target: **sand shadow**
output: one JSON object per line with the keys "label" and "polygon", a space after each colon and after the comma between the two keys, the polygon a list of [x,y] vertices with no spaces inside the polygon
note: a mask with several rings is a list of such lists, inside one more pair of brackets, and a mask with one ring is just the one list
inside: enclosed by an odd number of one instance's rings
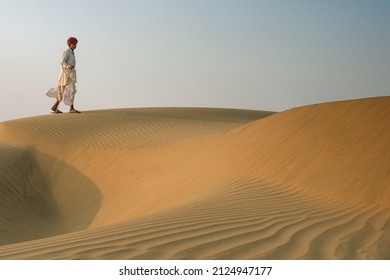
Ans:
{"label": "sand shadow", "polygon": [[[73,167],[58,159],[30,148],[7,145],[8,149],[3,143],[0,147],[0,155],[2,162],[0,166],[0,246],[43,238],[88,229],[100,207],[102,196],[98,189],[90,179],[86,177]],[[7,155],[3,152],[7,148]]]}

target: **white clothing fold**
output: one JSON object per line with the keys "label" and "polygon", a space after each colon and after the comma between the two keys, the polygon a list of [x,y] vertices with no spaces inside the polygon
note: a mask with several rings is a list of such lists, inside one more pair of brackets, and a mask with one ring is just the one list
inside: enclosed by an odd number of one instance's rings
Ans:
{"label": "white clothing fold", "polygon": [[46,95],[51,98],[55,98],[58,100],[63,100],[65,105],[66,105],[70,106],[74,104],[74,98],[77,91],[74,82],[70,84],[62,87],[62,92],[59,90],[61,87],[54,87],[50,89],[46,92]]}

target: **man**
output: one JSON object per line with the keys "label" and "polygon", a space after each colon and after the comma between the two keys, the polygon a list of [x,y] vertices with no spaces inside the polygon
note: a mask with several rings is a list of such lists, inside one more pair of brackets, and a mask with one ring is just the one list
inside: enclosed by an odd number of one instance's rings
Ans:
{"label": "man", "polygon": [[53,88],[49,90],[47,94],[49,97],[53,97],[57,99],[55,104],[54,104],[51,109],[55,114],[62,113],[58,108],[59,105],[63,100],[66,105],[70,106],[69,113],[81,113],[74,108],[74,99],[76,92],[76,87],[77,77],[75,68],[76,64],[74,52],[77,46],[78,40],[73,37],[69,37],[67,43],[69,48],[64,51],[62,56],[61,63],[61,69],[59,77],[57,83],[57,89]]}

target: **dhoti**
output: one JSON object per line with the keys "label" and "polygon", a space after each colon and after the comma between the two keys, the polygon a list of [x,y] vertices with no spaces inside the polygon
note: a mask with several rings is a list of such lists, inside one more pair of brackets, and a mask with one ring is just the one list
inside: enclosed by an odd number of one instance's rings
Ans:
{"label": "dhoti", "polygon": [[74,98],[77,91],[76,88],[76,84],[74,80],[70,78],[68,78],[66,84],[64,85],[59,85],[48,90],[46,94],[48,97],[55,98],[60,102],[63,100],[65,104],[69,106],[73,105],[74,101]]}
{"label": "dhoti", "polygon": [[69,84],[70,85],[54,87],[48,90],[46,94],[48,97],[55,98],[60,102],[63,100],[65,104],[69,106],[73,105],[76,92],[77,92],[76,87],[74,82],[73,82]]}

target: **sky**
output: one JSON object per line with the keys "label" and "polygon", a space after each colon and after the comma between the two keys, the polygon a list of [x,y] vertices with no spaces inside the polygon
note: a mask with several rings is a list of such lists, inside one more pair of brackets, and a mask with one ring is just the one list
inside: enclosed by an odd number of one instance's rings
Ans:
{"label": "sky", "polygon": [[[67,48],[66,41],[71,35],[79,40],[76,52],[78,82],[75,107],[81,111],[120,108],[157,107],[210,107],[281,111],[305,105],[330,101],[390,95],[390,1],[382,0],[202,0],[60,0],[0,0],[0,121],[47,114],[55,100],[45,96],[46,91],[55,85],[58,78],[62,53]],[[60,109],[67,111],[67,107],[63,104]]]}

